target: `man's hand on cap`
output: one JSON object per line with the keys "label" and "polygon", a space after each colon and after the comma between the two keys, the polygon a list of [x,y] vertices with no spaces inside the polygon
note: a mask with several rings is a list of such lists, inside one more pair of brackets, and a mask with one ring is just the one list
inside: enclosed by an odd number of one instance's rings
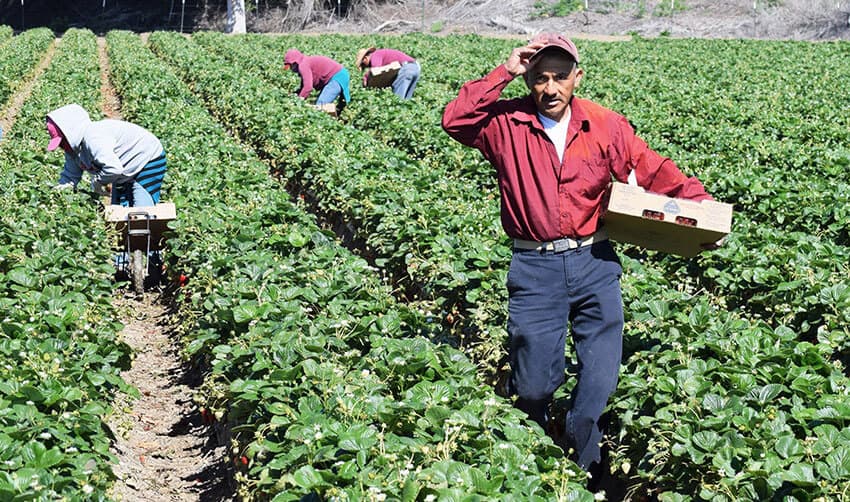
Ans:
{"label": "man's hand on cap", "polygon": [[544,45],[542,43],[532,42],[525,46],[513,49],[505,64],[506,70],[514,77],[524,74],[529,70],[529,60],[534,53]]}

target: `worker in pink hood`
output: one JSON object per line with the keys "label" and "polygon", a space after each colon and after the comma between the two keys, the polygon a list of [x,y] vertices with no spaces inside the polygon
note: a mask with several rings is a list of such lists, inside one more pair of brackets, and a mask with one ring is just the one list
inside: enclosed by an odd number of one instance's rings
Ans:
{"label": "worker in pink hood", "polygon": [[304,55],[298,49],[290,49],[285,53],[284,70],[291,70],[299,74],[302,84],[296,92],[301,99],[306,99],[314,89],[319,90],[319,95],[315,104],[320,105],[337,102],[337,113],[341,111],[350,100],[350,76],[348,70],[339,63],[328,57],[319,55],[311,56]]}

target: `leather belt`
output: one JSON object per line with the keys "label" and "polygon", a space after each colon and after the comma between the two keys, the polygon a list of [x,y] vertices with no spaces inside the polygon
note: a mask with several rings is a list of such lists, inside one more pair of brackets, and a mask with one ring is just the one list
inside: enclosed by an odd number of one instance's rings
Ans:
{"label": "leather belt", "polygon": [[528,250],[535,250],[541,252],[555,252],[555,253],[578,248],[590,245],[594,243],[603,241],[609,239],[606,230],[600,230],[587,237],[578,239],[574,239],[567,237],[551,241],[541,242],[518,239],[514,239],[514,248]]}

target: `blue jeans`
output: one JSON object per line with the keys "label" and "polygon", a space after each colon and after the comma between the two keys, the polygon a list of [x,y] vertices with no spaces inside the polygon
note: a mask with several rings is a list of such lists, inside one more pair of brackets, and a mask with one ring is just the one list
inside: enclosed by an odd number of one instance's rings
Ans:
{"label": "blue jeans", "polygon": [[393,93],[403,99],[411,99],[417,84],[420,76],[421,68],[418,62],[415,61],[406,63],[402,66],[392,84]]}
{"label": "blue jeans", "polygon": [[321,91],[317,99],[316,104],[320,105],[334,102],[342,93],[342,89],[340,84],[335,81],[330,81]]}
{"label": "blue jeans", "polygon": [[151,195],[140,183],[133,181],[130,187],[130,198],[121,197],[127,193],[114,184],[111,195],[111,204],[116,205],[129,205],[129,207],[141,207],[154,206],[155,204]]}
{"label": "blue jeans", "polygon": [[164,151],[158,157],[148,162],[131,182],[117,184],[113,183],[111,199],[111,204],[133,207],[153,206],[159,203],[161,185],[167,170],[167,164],[166,155]]}
{"label": "blue jeans", "polygon": [[622,353],[623,306],[619,279],[622,273],[620,262],[608,240],[584,247],[557,253],[515,249],[508,274],[509,306],[508,326],[512,374],[509,383],[510,391],[518,396],[517,405],[546,430],[548,408],[555,391],[565,380],[565,342],[568,322],[578,359],[578,375],[566,421],[566,438],[576,452],[576,461],[584,470],[600,460],[600,444],[603,433],[599,425],[599,420],[617,383]]}

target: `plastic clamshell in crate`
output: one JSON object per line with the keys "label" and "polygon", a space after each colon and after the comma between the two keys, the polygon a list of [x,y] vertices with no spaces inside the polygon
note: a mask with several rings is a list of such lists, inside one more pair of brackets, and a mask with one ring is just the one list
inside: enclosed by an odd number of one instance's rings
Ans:
{"label": "plastic clamshell in crate", "polygon": [[707,200],[699,201],[674,198],[649,192],[638,186],[614,182],[603,220],[610,239],[633,244],[646,248],[687,257],[695,256],[702,251],[701,244],[714,243],[730,233],[733,209],[731,204]]}
{"label": "plastic clamshell in crate", "polygon": [[374,87],[378,88],[391,86],[401,68],[401,64],[397,62],[393,62],[386,65],[377,67],[370,68],[367,72],[366,87]]}
{"label": "plastic clamshell in crate", "polygon": [[330,102],[332,103],[327,103],[319,105],[314,105],[317,109],[324,112],[333,117],[337,117],[337,106],[335,102]]}

